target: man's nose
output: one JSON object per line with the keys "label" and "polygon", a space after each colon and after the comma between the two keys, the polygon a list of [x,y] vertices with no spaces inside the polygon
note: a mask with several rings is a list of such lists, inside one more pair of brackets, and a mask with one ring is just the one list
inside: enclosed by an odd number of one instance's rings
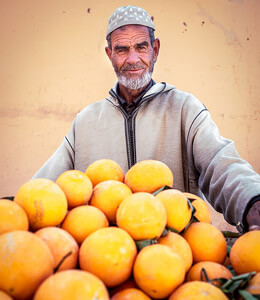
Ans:
{"label": "man's nose", "polygon": [[130,51],[128,53],[126,60],[127,63],[132,65],[135,64],[140,61],[139,54],[135,49],[130,49]]}

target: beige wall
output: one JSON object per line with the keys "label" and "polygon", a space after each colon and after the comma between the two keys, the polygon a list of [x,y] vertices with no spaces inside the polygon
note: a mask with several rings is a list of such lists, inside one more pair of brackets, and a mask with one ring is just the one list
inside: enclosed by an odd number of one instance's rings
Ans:
{"label": "beige wall", "polygon": [[0,0],[0,34],[1,38],[0,55],[0,110],[1,152],[0,161],[1,171],[0,186],[1,196],[14,195],[19,187],[30,178],[58,146],[69,128],[75,114],[87,104],[104,98],[116,79],[111,66],[104,52],[107,20],[114,9],[124,4],[142,5],[154,18],[154,22],[157,28],[156,34],[161,40],[161,52],[155,68],[154,80],[159,81],[166,81],[194,94],[210,109],[213,118],[219,127],[221,134],[234,140],[241,156],[250,162],[256,171],[260,171],[259,113],[260,103],[259,69],[260,23],[260,0],[163,0],[159,1],[151,0],[130,1],[106,0]]}

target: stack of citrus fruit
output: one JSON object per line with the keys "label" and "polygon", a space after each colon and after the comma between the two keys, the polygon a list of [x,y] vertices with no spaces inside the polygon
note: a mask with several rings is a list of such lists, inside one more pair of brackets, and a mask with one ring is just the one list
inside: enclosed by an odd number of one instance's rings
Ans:
{"label": "stack of citrus fruit", "polygon": [[112,300],[185,299],[228,299],[228,294],[222,287],[224,281],[227,286],[235,274],[240,275],[251,272],[249,284],[243,286],[245,293],[259,294],[260,254],[260,231],[254,231],[241,235],[232,247],[230,253],[231,272],[226,266],[227,250],[226,239],[220,230],[211,224],[211,218],[208,207],[203,199],[187,191],[181,191],[174,188],[174,177],[172,171],[162,162],[154,160],[146,160],[137,163],[124,174],[122,169],[114,160],[102,159],[92,163],[85,171],[69,170],[60,175],[55,183],[48,179],[35,179],[25,183],[18,191],[13,201],[0,199],[0,299],[66,300],[87,299]]}

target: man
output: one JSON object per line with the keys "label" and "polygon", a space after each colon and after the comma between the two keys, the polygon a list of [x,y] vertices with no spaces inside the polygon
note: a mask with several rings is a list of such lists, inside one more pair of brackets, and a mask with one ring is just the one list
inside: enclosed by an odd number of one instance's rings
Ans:
{"label": "man", "polygon": [[108,46],[104,49],[115,70],[118,80],[106,99],[89,105],[78,114],[74,120],[72,126],[60,147],[38,172],[34,177],[45,177],[55,180],[60,174],[69,169],[77,169],[84,172],[93,161],[104,158],[114,159],[125,171],[138,161],[149,159],[154,159],[162,161],[168,165],[173,172],[175,181],[174,188],[202,196],[202,192],[217,211],[222,212],[229,223],[235,225],[241,231],[260,229],[260,176],[252,170],[251,166],[239,157],[233,142],[220,136],[217,127],[213,122],[206,107],[199,102],[193,95],[180,91],[173,86],[166,83],[155,83],[152,79],[153,68],[158,56],[160,47],[159,39],[155,39],[154,34],[155,28],[151,18],[145,10],[140,7],[129,6],[117,8],[110,18],[107,31]]}

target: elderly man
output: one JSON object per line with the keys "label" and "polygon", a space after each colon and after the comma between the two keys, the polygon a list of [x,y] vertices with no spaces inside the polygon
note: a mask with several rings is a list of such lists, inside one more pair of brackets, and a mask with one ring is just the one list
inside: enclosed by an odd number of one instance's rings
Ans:
{"label": "elderly man", "polygon": [[77,169],[84,172],[93,161],[104,158],[115,160],[125,171],[138,161],[149,159],[159,160],[167,164],[173,172],[175,180],[174,187],[179,190],[193,193],[201,196],[202,192],[215,209],[223,213],[229,223],[235,225],[241,231],[260,229],[260,176],[254,172],[251,166],[239,157],[233,142],[220,136],[218,129],[212,120],[206,107],[191,94],[181,91],[167,83],[155,83],[152,79],[153,68],[158,56],[160,47],[159,39],[155,39],[154,34],[155,28],[151,18],[145,10],[139,7],[129,6],[117,8],[110,18],[107,30],[107,39],[108,45],[105,50],[114,68],[118,81],[110,91],[110,95],[104,100],[89,105],[76,116],[71,127],[62,144],[52,156],[33,177],[45,177],[54,180],[63,172],[70,169]]}

